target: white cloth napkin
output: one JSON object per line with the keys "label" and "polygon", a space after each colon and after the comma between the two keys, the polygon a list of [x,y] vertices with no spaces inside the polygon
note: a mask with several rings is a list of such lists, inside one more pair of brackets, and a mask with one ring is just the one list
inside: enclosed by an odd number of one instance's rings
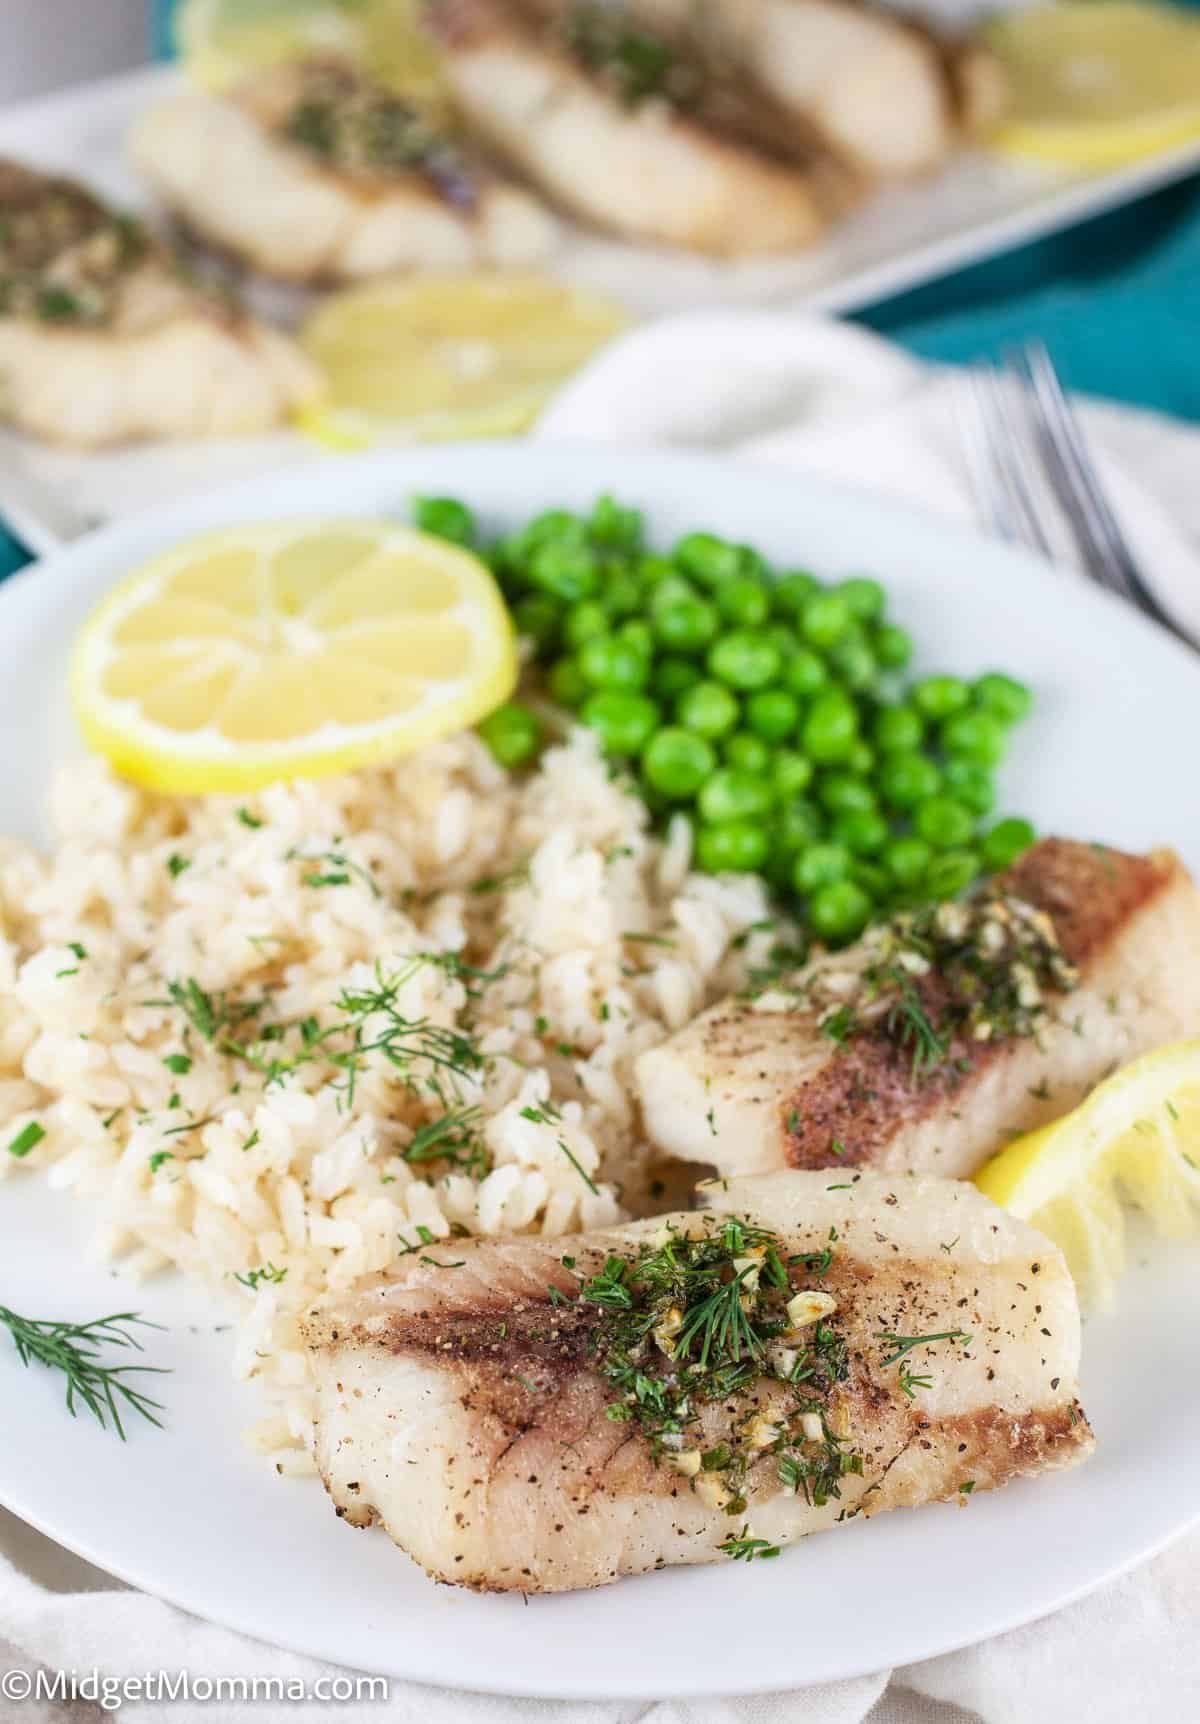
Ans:
{"label": "white cloth napkin", "polygon": [[[348,1702],[263,1701],[252,1706],[128,1699],[121,1714],[139,1724],[294,1724],[391,1719],[432,1724],[860,1724],[1121,1724],[1145,1715],[1172,1724],[1200,1718],[1200,1535],[1192,1535],[1141,1569],[1048,1619],[967,1650],[893,1672],[786,1695],[739,1699],[586,1704],[504,1700],[393,1682],[388,1700]],[[691,315],[644,326],[606,352],[561,394],[538,427],[538,437],[696,446],[821,472],[896,494],[951,516],[969,518],[973,507],[957,440],[952,383],[863,331],[826,320],[760,312]],[[148,1669],[187,1670],[195,1677],[274,1676],[308,1685],[345,1673],[213,1627],[109,1579],[0,1511],[0,1724],[78,1723],[109,1716],[90,1702],[27,1701],[5,1686],[5,1670],[133,1676]],[[1200,633],[1200,434],[1168,421],[1094,405],[1083,410],[1126,531],[1165,602]],[[513,1659],[537,1658],[536,1628]],[[1030,1530],[1029,1561],[1037,1562],[1037,1526]],[[1143,482],[1133,480],[1122,463],[1133,459]]]}

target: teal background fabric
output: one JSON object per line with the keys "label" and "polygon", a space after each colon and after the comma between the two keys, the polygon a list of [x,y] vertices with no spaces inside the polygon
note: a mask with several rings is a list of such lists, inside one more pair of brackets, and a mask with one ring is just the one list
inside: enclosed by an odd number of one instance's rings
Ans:
{"label": "teal background fabric", "polygon": [[[968,269],[858,314],[860,321],[927,358],[955,362],[993,354],[1029,337],[1043,338],[1070,387],[1200,421],[1200,178],[1195,178],[1125,209]],[[169,53],[169,0],[156,0],[153,46],[158,53]],[[27,560],[23,548],[0,528],[0,577]]]}

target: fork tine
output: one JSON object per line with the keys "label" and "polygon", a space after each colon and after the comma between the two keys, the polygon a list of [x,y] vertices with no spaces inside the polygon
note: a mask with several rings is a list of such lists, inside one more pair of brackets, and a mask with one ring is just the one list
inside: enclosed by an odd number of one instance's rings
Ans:
{"label": "fork tine", "polygon": [[963,371],[954,394],[954,404],[961,445],[966,459],[967,473],[977,512],[997,537],[1010,542],[1020,541],[1022,536],[1000,477],[992,450],[988,408],[981,368],[971,366]]}
{"label": "fork tine", "polygon": [[1065,393],[1044,342],[1028,343],[1023,355],[1032,390],[1032,401],[1052,455],[1051,470],[1061,481],[1060,497],[1064,506],[1092,548],[1098,566],[1106,572],[1106,583],[1174,633],[1179,632],[1144,580],[1110,504],[1077,417]]}
{"label": "fork tine", "polygon": [[973,365],[967,374],[973,413],[962,415],[971,428],[967,434],[967,459],[971,468],[972,482],[999,537],[1051,552],[1022,467],[1005,385],[990,365]]}
{"label": "fork tine", "polygon": [[988,366],[984,372],[989,403],[989,426],[993,459],[1004,475],[1006,484],[1025,527],[1024,540],[1053,560],[1054,548],[1037,504],[1030,470],[1024,420],[1024,393],[1021,381]]}

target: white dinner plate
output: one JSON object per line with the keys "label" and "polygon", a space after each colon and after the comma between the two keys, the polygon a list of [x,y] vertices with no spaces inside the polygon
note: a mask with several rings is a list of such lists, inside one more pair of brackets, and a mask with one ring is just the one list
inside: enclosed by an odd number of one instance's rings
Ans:
{"label": "white dinner plate", "polygon": [[[1100,1440],[1096,1456],[1080,1469],[951,1505],[896,1512],[812,1538],[773,1563],[680,1569],[572,1596],[480,1597],[433,1584],[379,1532],[357,1532],[337,1519],[317,1482],[282,1480],[238,1443],[257,1406],[253,1390],[232,1385],[222,1311],[172,1276],[134,1290],[84,1258],[87,1207],[21,1170],[0,1186],[0,1302],[32,1316],[83,1319],[132,1306],[167,1327],[148,1338],[167,1410],[165,1430],[132,1427],[128,1444],[63,1410],[61,1381],[39,1369],[23,1370],[0,1336],[0,1502],[96,1564],[199,1615],[326,1660],[438,1684],[553,1697],[715,1695],[823,1682],[933,1655],[1043,1615],[1146,1556],[1200,1516],[1200,1376],[1194,1366],[1200,1311],[1200,1256],[1189,1246],[1140,1250],[1113,1313],[1086,1324],[1082,1394]],[[583,505],[605,488],[645,508],[657,541],[700,525],[756,544],[780,564],[879,574],[922,647],[924,668],[1015,670],[1038,691],[1037,715],[1020,733],[1005,773],[1004,802],[1050,830],[1139,849],[1167,841],[1200,866],[1200,803],[1181,771],[1178,740],[1194,734],[1200,707],[1200,665],[1180,646],[1117,602],[1050,568],[893,504],[818,482],[691,456],[523,445],[478,445],[335,460],[303,476],[281,473],[112,526],[0,586],[0,833],[40,834],[47,773],[73,744],[62,684],[67,646],[84,613],[121,573],[186,534],[217,525],[295,514],[404,511],[413,491],[454,492],[474,502],[493,526],[512,525],[548,504]]]}
{"label": "white dinner plate", "polygon": [[[641,316],[719,305],[766,305],[841,313],[860,308],[1146,194],[1200,168],[1200,138],[1135,164],[1109,170],[1068,170],[981,151],[963,152],[937,174],[906,185],[889,187],[830,230],[820,244],[789,256],[732,263],[630,244],[565,226],[565,244],[549,266],[581,283],[610,293]],[[290,431],[248,441],[229,439],[180,445],[151,445],[80,455],[0,431],[0,502],[31,547],[42,552],[63,541],[64,509],[81,520],[109,519],[170,497],[239,478],[246,471],[312,459],[314,445]],[[124,206],[152,210],[153,202],[126,159],[125,138],[137,115],[168,92],[179,73],[158,66],[71,89],[0,112],[0,151],[81,178]],[[247,285],[251,304],[266,316],[290,320],[306,296],[251,280]]]}

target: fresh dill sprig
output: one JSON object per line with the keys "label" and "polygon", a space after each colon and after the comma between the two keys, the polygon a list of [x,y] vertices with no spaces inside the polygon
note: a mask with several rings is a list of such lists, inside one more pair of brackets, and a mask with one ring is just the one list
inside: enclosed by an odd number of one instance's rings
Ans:
{"label": "fresh dill sprig", "polygon": [[778,1557],[781,1553],[781,1546],[772,1545],[768,1540],[750,1535],[748,1526],[744,1526],[739,1536],[731,1535],[717,1547],[732,1559],[748,1561]]}
{"label": "fresh dill sprig", "polygon": [[886,972],[896,991],[885,1020],[888,1032],[911,1056],[911,1073],[915,1082],[919,1082],[945,1059],[950,1047],[949,1038],[940,1033],[928,1015],[911,980],[899,966],[891,965]]}
{"label": "fresh dill sprig", "polygon": [[112,1365],[103,1362],[100,1355],[103,1346],[123,1347],[142,1352],[141,1342],[129,1331],[132,1324],[152,1329],[161,1327],[131,1312],[118,1313],[81,1324],[25,1318],[9,1308],[0,1305],[0,1325],[8,1331],[22,1365],[36,1362],[65,1374],[67,1412],[76,1417],[81,1406],[87,1409],[104,1429],[110,1420],[121,1441],[127,1438],[120,1414],[134,1412],[160,1429],[162,1404],[141,1392],[126,1379],[135,1374],[168,1374],[165,1368],[132,1364]]}
{"label": "fresh dill sprig", "polygon": [[482,1179],[489,1169],[490,1159],[479,1130],[483,1111],[477,1106],[453,1110],[422,1126],[415,1132],[411,1142],[401,1153],[402,1159],[412,1164],[444,1162],[467,1173],[471,1178]]}
{"label": "fresh dill sprig", "polygon": [[959,1341],[968,1345],[972,1338],[970,1334],[959,1330],[953,1330],[910,1336],[905,1336],[889,1331],[878,1332],[874,1338],[893,1350],[881,1362],[881,1367],[886,1368],[898,1362],[917,1346],[945,1341]]}

